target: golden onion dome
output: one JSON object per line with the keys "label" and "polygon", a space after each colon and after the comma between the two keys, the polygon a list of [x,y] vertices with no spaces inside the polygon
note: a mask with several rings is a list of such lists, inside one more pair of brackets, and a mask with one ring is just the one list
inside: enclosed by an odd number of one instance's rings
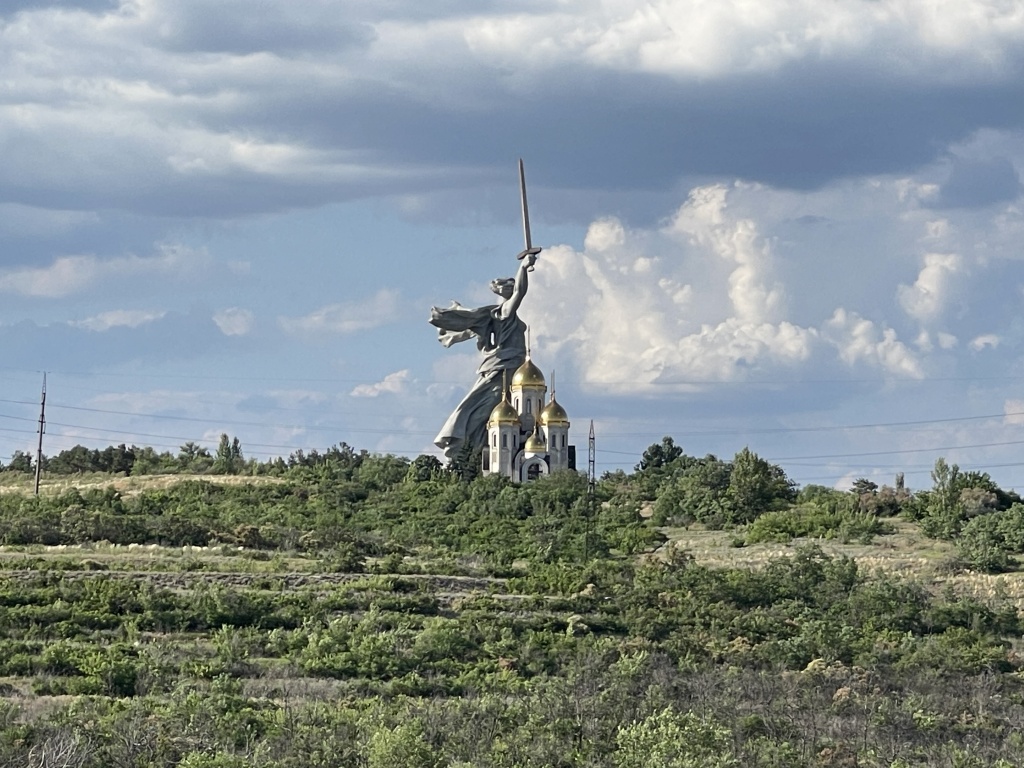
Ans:
{"label": "golden onion dome", "polygon": [[512,378],[511,387],[546,387],[545,380],[543,374],[528,356],[524,363],[517,369]]}
{"label": "golden onion dome", "polygon": [[569,426],[569,421],[568,416],[564,408],[555,400],[554,395],[550,401],[541,412],[540,417],[540,423],[544,426],[560,425]]}
{"label": "golden onion dome", "polygon": [[547,447],[545,440],[538,432],[535,432],[529,436],[523,447],[526,454],[539,454],[546,453]]}
{"label": "golden onion dome", "polygon": [[504,398],[492,411],[488,420],[488,426],[493,426],[501,424],[511,424],[516,425],[520,424],[520,416],[512,405]]}

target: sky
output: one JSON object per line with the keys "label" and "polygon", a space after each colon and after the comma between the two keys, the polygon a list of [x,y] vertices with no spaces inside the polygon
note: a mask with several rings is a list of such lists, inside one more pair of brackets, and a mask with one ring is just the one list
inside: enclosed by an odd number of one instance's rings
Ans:
{"label": "sky", "polygon": [[890,485],[899,471],[912,489],[930,488],[929,470],[939,456],[1024,492],[1024,0],[434,0],[3,0],[0,16],[0,461],[35,448],[43,372],[47,377],[45,453],[126,442],[174,452],[189,439],[214,448],[221,433],[239,437],[245,456],[261,459],[338,444],[409,456],[434,452],[432,438],[474,378],[477,351],[468,344],[442,348],[427,320],[431,305],[491,303],[489,280],[514,273],[522,245],[517,160],[525,161],[534,244],[544,246],[520,313],[531,329],[532,354],[570,416],[581,469],[587,467],[589,423],[595,424],[597,473],[633,468],[645,448],[669,435],[690,455],[730,458],[745,446],[780,466],[798,483],[846,488],[859,476]]}

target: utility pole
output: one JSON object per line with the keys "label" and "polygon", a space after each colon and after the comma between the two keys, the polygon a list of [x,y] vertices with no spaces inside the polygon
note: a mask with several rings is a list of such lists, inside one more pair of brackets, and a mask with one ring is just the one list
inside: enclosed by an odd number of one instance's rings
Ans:
{"label": "utility pole", "polygon": [[41,410],[39,419],[38,434],[38,444],[35,468],[35,477],[34,492],[38,497],[41,477],[43,455],[42,451],[43,447],[43,437],[45,430],[45,414],[46,392],[46,374],[44,371],[41,399]]}
{"label": "utility pole", "polygon": [[587,513],[584,548],[584,561],[589,561],[589,543],[591,535],[592,520],[596,513],[595,493],[596,481],[596,443],[593,419],[590,423],[588,445],[589,449],[588,460],[588,470]]}

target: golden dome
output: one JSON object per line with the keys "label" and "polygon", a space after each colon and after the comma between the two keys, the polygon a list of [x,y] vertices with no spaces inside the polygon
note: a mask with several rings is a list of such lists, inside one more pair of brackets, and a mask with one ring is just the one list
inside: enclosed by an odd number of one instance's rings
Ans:
{"label": "golden dome", "polygon": [[517,369],[512,378],[511,387],[546,387],[545,380],[543,374],[528,356],[524,363]]}
{"label": "golden dome", "polygon": [[527,454],[539,454],[546,453],[547,449],[546,443],[543,438],[539,433],[535,432],[529,436],[524,445],[524,452]]}
{"label": "golden dome", "polygon": [[569,421],[568,416],[564,408],[555,400],[554,395],[550,401],[541,412],[540,417],[540,423],[545,426],[552,425],[560,425],[569,426]]}
{"label": "golden dome", "polygon": [[520,424],[520,418],[514,407],[504,398],[492,411],[488,420],[488,426],[492,426],[502,424]]}

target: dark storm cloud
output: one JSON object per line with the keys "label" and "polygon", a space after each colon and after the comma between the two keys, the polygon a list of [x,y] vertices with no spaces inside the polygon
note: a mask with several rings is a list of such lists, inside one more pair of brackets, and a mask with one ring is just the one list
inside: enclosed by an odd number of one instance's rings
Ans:
{"label": "dark storm cloud", "polygon": [[[0,146],[11,161],[11,173],[0,177],[0,200],[68,209],[119,209],[157,216],[215,218],[287,210],[380,195],[416,195],[456,189],[469,200],[490,184],[504,183],[510,158],[528,157],[533,185],[603,195],[662,195],[698,178],[741,178],[783,188],[812,189],[847,176],[912,173],[982,128],[1013,129],[1024,123],[1024,68],[1010,45],[1005,45],[1001,71],[949,79],[885,72],[870,64],[872,49],[829,61],[810,54],[776,66],[727,69],[709,76],[651,74],[597,65],[575,52],[541,72],[503,62],[500,55],[471,48],[455,23],[422,29],[408,22],[418,13],[402,3],[355,3],[346,16],[335,5],[184,1],[155,8],[138,33],[145,42],[120,70],[100,66],[83,100],[98,99],[116,138],[92,126],[85,113],[0,126]],[[945,204],[980,199],[970,172],[954,170]],[[448,3],[429,17],[432,22],[472,10],[460,3]],[[398,33],[369,25],[390,14],[407,25]],[[988,193],[1007,195],[1006,169]],[[243,55],[270,51],[278,58]]]}
{"label": "dark storm cloud", "polygon": [[168,217],[152,218],[107,210],[93,215],[81,215],[77,212],[69,213],[0,205],[0,269],[30,266],[41,267],[51,264],[58,257],[72,254],[123,253],[147,253],[153,249],[153,244],[166,236],[168,226],[178,223]]}
{"label": "dark storm cloud", "polygon": [[367,46],[374,38],[373,27],[367,24],[346,22],[338,10],[325,7],[309,12],[287,6],[246,2],[203,2],[196,8],[178,7],[161,33],[166,48],[173,51],[222,52],[238,54],[269,52],[288,54],[296,52],[338,51],[344,49]]}
{"label": "dark storm cloud", "polygon": [[93,12],[101,12],[116,9],[119,5],[119,0],[6,0],[0,8],[0,19],[12,16],[20,11],[31,10],[54,9],[73,10],[77,9]]}
{"label": "dark storm cloud", "polygon": [[937,208],[982,208],[993,204],[1015,200],[1022,193],[1022,185],[1018,174],[1012,163],[1006,158],[1000,157],[987,160],[980,160],[965,158],[956,158],[953,162],[949,177],[941,188],[941,193],[936,203]]}
{"label": "dark storm cloud", "polygon": [[570,89],[505,100],[484,114],[366,97],[333,105],[332,118],[311,123],[310,128],[338,140],[371,147],[401,163],[432,162],[486,166],[517,152],[534,158],[536,182],[551,183],[569,178],[583,188],[649,189],[666,187],[683,175],[731,176],[792,188],[813,188],[841,176],[907,172],[934,159],[948,143],[963,138],[980,127],[1006,127],[1024,123],[1024,86],[1018,84],[987,87],[881,87],[870,84],[833,85],[827,80],[789,78],[783,83],[756,79],[703,87],[649,75],[605,77],[582,92]]}

